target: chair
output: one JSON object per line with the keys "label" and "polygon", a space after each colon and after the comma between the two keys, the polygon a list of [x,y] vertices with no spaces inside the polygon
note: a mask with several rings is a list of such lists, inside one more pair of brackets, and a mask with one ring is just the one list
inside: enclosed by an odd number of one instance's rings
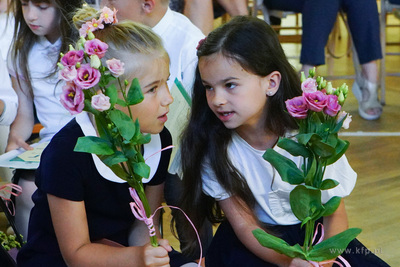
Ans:
{"label": "chair", "polygon": [[400,8],[400,1],[392,0],[380,0],[380,22],[381,44],[383,57],[381,61],[380,68],[380,73],[381,95],[381,102],[384,106],[385,102],[385,98],[386,76],[395,76],[399,77],[400,73],[398,72],[394,73],[390,73],[386,72],[386,56],[391,55],[400,55],[400,52],[386,52],[386,46],[390,44],[388,44],[386,38],[386,28],[393,25],[387,25],[387,15],[392,12],[394,8]]}

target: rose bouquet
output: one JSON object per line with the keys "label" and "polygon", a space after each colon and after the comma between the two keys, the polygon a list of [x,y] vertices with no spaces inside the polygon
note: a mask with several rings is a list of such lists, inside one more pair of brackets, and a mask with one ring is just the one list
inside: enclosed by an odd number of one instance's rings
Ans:
{"label": "rose bouquet", "polygon": [[93,19],[82,26],[80,30],[81,37],[74,47],[70,44],[70,50],[62,56],[58,65],[60,69],[59,78],[66,81],[61,96],[61,104],[72,114],[77,114],[83,111],[93,114],[99,137],[93,136],[80,137],[77,142],[74,151],[96,154],[117,176],[128,182],[131,187],[130,192],[136,203],[130,204],[134,215],[145,221],[149,228],[151,244],[157,247],[157,241],[151,218],[151,211],[143,187],[142,178],[149,178],[150,168],[146,163],[141,152],[141,146],[150,142],[150,134],[142,135],[138,120],[134,120],[129,108],[129,115],[116,108],[116,104],[122,107],[127,107],[140,103],[144,98],[141,88],[137,79],[133,79],[130,83],[126,80],[122,80],[120,76],[124,74],[124,63],[117,59],[112,59],[105,61],[105,66],[101,61],[108,49],[108,44],[96,39],[92,31],[104,28],[104,24],[110,24],[116,22],[115,12],[104,6],[99,19]]}
{"label": "rose bouquet", "polygon": [[340,197],[335,196],[323,204],[321,200],[321,191],[333,188],[339,184],[336,180],[329,178],[323,179],[326,167],[339,159],[345,152],[349,145],[348,141],[341,140],[338,136],[339,130],[343,127],[347,129],[351,120],[351,116],[345,112],[340,110],[348,94],[348,86],[344,84],[335,90],[330,82],[328,82],[321,77],[314,78],[315,70],[311,70],[308,79],[302,72],[302,95],[286,101],[286,106],[290,115],[296,119],[299,129],[295,139],[287,138],[281,138],[276,144],[294,156],[301,156],[304,160],[302,165],[299,169],[294,162],[272,149],[268,149],[263,156],[279,173],[283,181],[297,186],[290,192],[290,204],[292,212],[301,222],[301,226],[305,228],[305,240],[302,248],[299,244],[291,246],[283,240],[258,229],[252,232],[260,244],[293,258],[297,257],[309,261],[318,266],[317,262],[322,262],[336,258],[362,230],[357,228],[352,228],[320,242],[314,245],[315,223],[319,218],[333,214],[338,207],[341,201]]}

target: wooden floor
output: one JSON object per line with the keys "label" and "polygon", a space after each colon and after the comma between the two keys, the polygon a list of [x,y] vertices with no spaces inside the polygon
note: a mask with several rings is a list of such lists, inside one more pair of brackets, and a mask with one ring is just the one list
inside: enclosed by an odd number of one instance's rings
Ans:
{"label": "wooden floor", "polygon": [[[386,102],[381,119],[374,121],[365,121],[357,113],[358,106],[355,97],[350,93],[343,109],[352,115],[352,122],[349,129],[342,132],[342,138],[350,142],[350,146],[346,154],[351,165],[358,174],[358,180],[355,188],[351,195],[345,199],[349,220],[349,226],[361,228],[362,232],[358,238],[371,251],[387,262],[391,266],[400,266],[400,137],[400,77],[386,77]],[[334,60],[333,71],[335,75],[354,75],[354,70],[351,57],[346,56]],[[299,70],[298,56],[301,46],[297,44],[283,44],[286,55],[296,58],[289,60]],[[391,72],[400,72],[400,56],[387,56],[386,69]],[[342,39],[337,42],[337,53],[341,55],[346,53],[347,41],[346,33],[342,34]],[[388,38],[400,42],[400,27],[390,29]],[[345,82],[351,87],[353,79],[345,80],[332,80],[334,87],[338,86]],[[177,249],[179,243],[170,234],[166,226],[166,236]],[[327,66],[320,66],[317,71],[319,75],[326,76],[328,72]],[[387,51],[400,51],[400,45],[388,47]],[[165,221],[168,226],[169,215],[165,214]]]}

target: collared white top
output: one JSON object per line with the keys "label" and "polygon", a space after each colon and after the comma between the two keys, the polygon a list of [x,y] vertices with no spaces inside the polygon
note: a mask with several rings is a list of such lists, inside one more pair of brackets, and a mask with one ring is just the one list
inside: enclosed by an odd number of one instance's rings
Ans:
{"label": "collared white top", "polygon": [[[60,39],[53,44],[48,41],[45,37],[39,37],[37,41],[33,46],[29,54],[27,62],[31,77],[31,82],[33,89],[33,99],[39,121],[44,127],[39,134],[42,141],[49,141],[53,136],[56,133],[74,117],[60,104],[60,95],[62,91],[62,86],[64,85],[64,81],[59,81],[57,72],[50,77],[48,75],[54,71],[54,67],[58,60],[61,43]],[[15,77],[16,74],[11,63],[10,55],[9,54],[8,62],[9,74]]]}
{"label": "collared white top", "polygon": [[185,16],[168,8],[167,12],[157,25],[152,28],[161,38],[164,46],[170,58],[170,78],[168,82],[169,89],[171,89],[176,77],[182,84],[190,96],[191,94],[195,76],[195,70],[197,66],[197,52],[196,48],[200,40],[204,38],[204,34]]}
{"label": "collared white top", "polygon": [[[263,159],[262,156],[266,151],[254,149],[243,139],[239,135],[235,133],[232,138],[232,142],[228,145],[228,154],[231,161],[244,177],[248,185],[256,200],[255,212],[260,221],[270,224],[287,225],[291,225],[299,223],[299,221],[292,212],[290,207],[289,196],[290,192],[295,186],[283,181],[278,172],[274,169],[270,163]],[[332,189],[322,191],[322,203],[326,203],[331,197],[335,196],[344,197],[350,194],[355,185],[357,175],[350,166],[345,156],[343,156],[337,161],[326,168],[324,179],[330,178],[340,182],[338,186]],[[218,200],[223,200],[231,197],[228,193],[217,181],[214,173],[211,169],[208,164],[205,164],[202,175],[203,185],[203,191],[208,195]],[[274,150],[295,162],[297,166],[301,166],[303,160],[302,157],[295,157],[275,145]]]}

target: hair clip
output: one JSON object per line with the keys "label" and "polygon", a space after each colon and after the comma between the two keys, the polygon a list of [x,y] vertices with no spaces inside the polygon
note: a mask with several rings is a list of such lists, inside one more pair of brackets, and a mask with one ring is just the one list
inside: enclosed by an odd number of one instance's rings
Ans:
{"label": "hair clip", "polygon": [[199,50],[199,49],[203,44],[206,40],[208,38],[206,37],[204,38],[199,41],[197,46],[196,49]]}

